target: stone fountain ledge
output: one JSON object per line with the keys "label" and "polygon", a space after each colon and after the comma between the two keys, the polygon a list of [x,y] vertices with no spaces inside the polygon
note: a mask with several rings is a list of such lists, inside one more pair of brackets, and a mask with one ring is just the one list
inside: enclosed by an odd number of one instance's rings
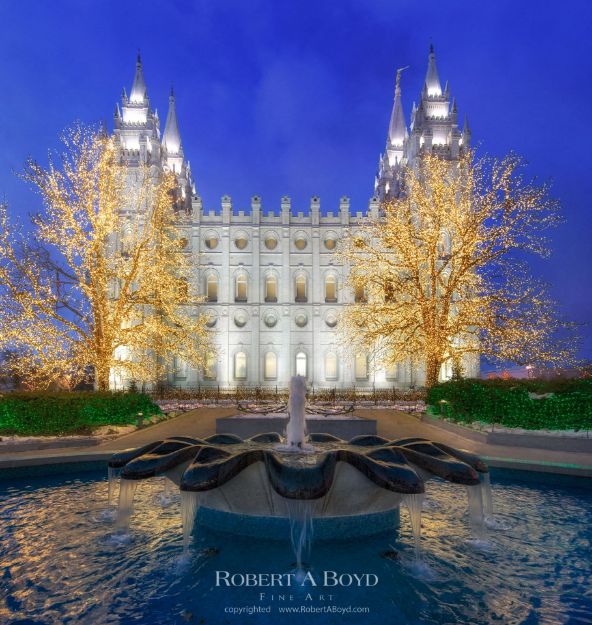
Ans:
{"label": "stone fountain ledge", "polygon": [[520,428],[511,428],[495,425],[487,424],[487,430],[483,429],[483,424],[462,425],[447,419],[438,418],[428,414],[421,415],[421,421],[429,425],[480,443],[499,446],[534,448],[543,450],[573,452],[592,453],[592,439],[590,431],[560,430],[528,430]]}
{"label": "stone fountain ledge", "polygon": [[128,426],[104,426],[97,429],[93,435],[51,436],[4,436],[0,437],[0,454],[23,451],[28,451],[59,448],[74,448],[95,446],[133,432],[139,429],[134,425]]}

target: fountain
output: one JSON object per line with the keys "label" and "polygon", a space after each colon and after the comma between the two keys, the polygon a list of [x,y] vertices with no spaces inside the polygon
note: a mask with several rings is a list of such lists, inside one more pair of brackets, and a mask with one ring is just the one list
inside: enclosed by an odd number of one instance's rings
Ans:
{"label": "fountain", "polygon": [[138,481],[156,476],[164,476],[180,488],[184,546],[188,548],[195,519],[209,527],[254,536],[268,536],[278,529],[285,536],[291,536],[298,567],[302,566],[302,557],[313,530],[317,538],[351,537],[378,533],[398,526],[400,504],[404,503],[409,511],[415,540],[416,556],[420,557],[421,512],[426,480],[434,476],[466,487],[469,499],[471,526],[478,538],[483,527],[483,496],[487,513],[491,511],[490,496],[482,494],[480,475],[488,476],[488,467],[474,454],[421,438],[390,440],[374,435],[356,436],[347,441],[330,434],[315,432],[306,436],[305,398],[306,387],[303,377],[295,376],[290,384],[289,419],[285,439],[276,432],[261,433],[246,439],[233,434],[216,434],[203,440],[180,436],[154,442],[140,448],[116,453],[109,462],[111,478],[120,472],[121,479],[118,526],[125,526],[132,512],[135,487]]}

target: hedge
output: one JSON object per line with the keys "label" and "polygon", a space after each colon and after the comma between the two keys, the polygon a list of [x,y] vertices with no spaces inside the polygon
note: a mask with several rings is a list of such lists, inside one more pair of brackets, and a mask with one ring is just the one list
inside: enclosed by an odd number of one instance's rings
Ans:
{"label": "hedge", "polygon": [[[429,388],[427,401],[431,414],[442,415],[460,423],[471,423],[476,421],[523,429],[574,430],[592,430],[592,379],[583,379],[554,381],[534,380],[469,380],[449,381]],[[543,394],[550,393],[547,398],[532,398],[529,393]]]}
{"label": "hedge", "polygon": [[0,434],[9,435],[59,435],[77,433],[91,433],[95,428],[106,425],[123,425],[135,423],[139,412],[146,416],[160,413],[159,407],[146,395],[141,393],[107,392],[16,392],[0,396]]}

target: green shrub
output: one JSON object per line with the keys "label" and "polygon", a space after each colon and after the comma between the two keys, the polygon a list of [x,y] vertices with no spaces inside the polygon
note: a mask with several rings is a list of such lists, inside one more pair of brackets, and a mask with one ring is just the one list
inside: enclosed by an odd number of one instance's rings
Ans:
{"label": "green shrub", "polygon": [[123,425],[135,423],[139,411],[145,416],[161,413],[159,407],[145,394],[128,392],[17,392],[0,396],[0,434],[35,435],[59,435],[77,433],[91,433],[95,428],[106,425]]}
{"label": "green shrub", "polygon": [[[448,382],[436,385],[429,390],[427,402],[431,407],[430,413],[439,414],[458,422],[469,423],[477,421],[524,429],[579,430],[592,430],[592,380],[584,379],[549,381],[543,380],[482,380],[469,379]],[[530,398],[529,393],[543,394],[552,393],[547,398]]]}

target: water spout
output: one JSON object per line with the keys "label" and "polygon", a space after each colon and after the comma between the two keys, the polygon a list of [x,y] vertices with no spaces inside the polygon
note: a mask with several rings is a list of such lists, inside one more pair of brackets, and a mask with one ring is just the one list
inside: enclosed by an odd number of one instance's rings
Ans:
{"label": "water spout", "polygon": [[477,539],[482,539],[484,536],[484,525],[483,502],[482,490],[481,483],[473,486],[466,486],[468,501],[469,520],[472,536]]}
{"label": "water spout", "polygon": [[287,445],[292,448],[303,448],[305,443],[306,429],[305,404],[306,404],[306,384],[303,376],[298,375],[292,377],[290,383],[290,392],[288,406],[288,414],[289,418],[286,433]]}
{"label": "water spout", "polygon": [[483,474],[482,490],[483,494],[483,500],[484,514],[486,518],[492,518],[494,513],[493,508],[492,493],[490,477],[489,471]]}
{"label": "water spout", "polygon": [[183,533],[183,554],[186,555],[188,554],[192,531],[199,505],[198,493],[189,491],[181,491],[181,513]]}
{"label": "water spout", "polygon": [[117,526],[126,529],[129,527],[129,523],[133,510],[133,499],[138,483],[136,480],[129,480],[122,478],[120,481],[120,487],[118,508],[117,521]]}
{"label": "water spout", "polygon": [[120,469],[108,466],[108,505],[111,506],[115,489],[116,484],[120,473]]}
{"label": "water spout", "polygon": [[416,562],[420,562],[422,559],[421,546],[421,521],[422,507],[425,496],[424,492],[417,494],[411,494],[402,496],[409,513],[414,540],[415,558]]}
{"label": "water spout", "polygon": [[303,556],[309,555],[313,533],[313,522],[312,507],[314,502],[305,500],[301,500],[285,499],[289,517],[291,542],[294,553],[296,565],[296,570],[300,573],[303,569]]}

